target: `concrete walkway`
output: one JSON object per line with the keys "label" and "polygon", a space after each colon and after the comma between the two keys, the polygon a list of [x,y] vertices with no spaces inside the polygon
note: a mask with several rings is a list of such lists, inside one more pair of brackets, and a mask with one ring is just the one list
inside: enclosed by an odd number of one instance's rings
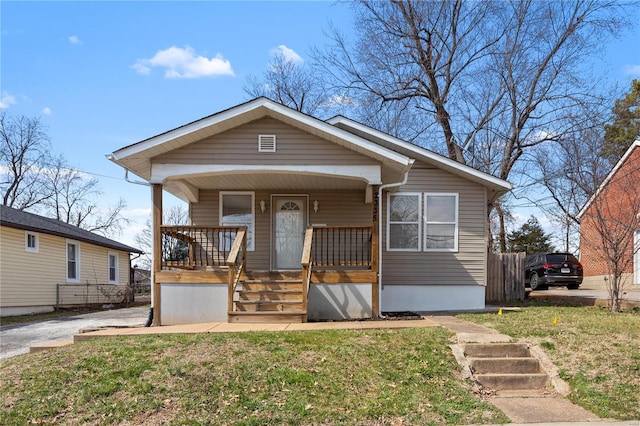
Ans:
{"label": "concrete walkway", "polygon": [[[432,327],[441,326],[454,332],[458,343],[472,343],[511,342],[511,338],[496,331],[449,315],[425,315],[422,320],[355,321],[278,324],[259,324],[211,323],[173,326],[124,328],[118,327],[84,331],[74,336],[76,342],[102,337],[127,336],[150,334],[195,333],[214,333],[256,331],[292,331],[342,329],[392,329],[416,327]],[[499,395],[485,395],[485,400],[499,408],[516,424],[579,424],[583,423],[591,426],[611,424],[635,426],[640,426],[640,422],[628,422],[624,423],[610,422],[600,419],[592,413],[572,403],[558,393],[551,391],[524,395],[515,393]],[[66,341],[40,345],[32,350],[51,348],[64,344],[70,344],[74,341]],[[460,363],[465,363],[460,357],[453,344],[454,354]]]}
{"label": "concrete walkway", "polygon": [[[566,399],[561,393],[552,390],[544,392],[520,392],[516,391],[500,392],[485,396],[485,400],[498,408],[514,423],[563,423],[590,422],[601,421],[599,417]],[[512,338],[488,328],[450,316],[444,316],[428,316],[424,318],[431,320],[455,333],[458,345],[452,345],[452,349],[459,364],[463,367],[464,375],[468,378],[472,375],[463,353],[463,343],[500,343],[511,342]],[[551,381],[555,385],[560,379],[554,376]],[[543,364],[548,364],[548,360],[541,360]],[[553,372],[546,371],[551,378]],[[569,386],[563,385],[563,390]]]}

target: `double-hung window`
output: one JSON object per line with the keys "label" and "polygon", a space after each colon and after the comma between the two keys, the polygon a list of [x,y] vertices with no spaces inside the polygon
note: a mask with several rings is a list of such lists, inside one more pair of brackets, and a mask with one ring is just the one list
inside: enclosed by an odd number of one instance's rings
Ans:
{"label": "double-hung window", "polygon": [[39,249],[39,242],[38,233],[27,231],[25,231],[25,251],[33,253],[38,253]]}
{"label": "double-hung window", "polygon": [[118,284],[118,254],[114,253],[108,253],[108,278],[109,284]]}
{"label": "double-hung window", "polygon": [[[247,251],[254,251],[254,225],[255,221],[254,192],[220,192],[220,225],[232,227],[239,226],[247,226]],[[228,251],[233,243],[235,237],[235,233],[221,233],[220,248],[222,250]]]}
{"label": "double-hung window", "polygon": [[67,247],[66,253],[67,275],[67,282],[80,282],[80,250],[79,243],[75,241],[70,241],[68,240],[66,245]]}
{"label": "double-hung window", "polygon": [[403,193],[389,193],[387,199],[387,251],[423,251],[427,252],[446,251],[454,252],[458,250],[458,193]]}
{"label": "double-hung window", "polygon": [[387,211],[388,222],[387,233],[387,250],[400,251],[420,251],[420,224],[421,216],[420,207],[421,193],[392,193],[388,194]]}
{"label": "double-hung window", "polygon": [[424,193],[424,251],[458,251],[458,194],[442,193]]}

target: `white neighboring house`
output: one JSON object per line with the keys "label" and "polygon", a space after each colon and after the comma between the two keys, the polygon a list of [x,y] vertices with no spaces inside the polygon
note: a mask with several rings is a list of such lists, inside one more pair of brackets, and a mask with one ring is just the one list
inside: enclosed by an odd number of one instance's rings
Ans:
{"label": "white neighboring house", "polygon": [[[130,254],[143,254],[140,250],[60,221],[1,205],[0,210],[0,316],[19,315],[52,311],[58,303],[66,306],[86,304],[99,299],[97,292],[115,297],[125,294],[125,289],[130,279]],[[70,284],[64,286],[57,291],[57,284]]]}

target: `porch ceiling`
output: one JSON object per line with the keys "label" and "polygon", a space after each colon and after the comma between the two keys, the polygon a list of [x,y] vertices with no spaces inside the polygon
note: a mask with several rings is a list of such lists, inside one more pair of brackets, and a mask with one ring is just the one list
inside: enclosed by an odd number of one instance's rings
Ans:
{"label": "porch ceiling", "polygon": [[239,188],[243,188],[255,190],[268,189],[322,189],[329,190],[352,189],[362,189],[366,187],[367,183],[361,180],[333,178],[325,176],[305,175],[290,173],[262,173],[260,174],[253,173],[249,174],[238,174],[188,178],[184,180],[199,189],[209,189],[236,190]]}
{"label": "porch ceiling", "polygon": [[184,183],[196,189],[219,190],[270,190],[285,191],[289,190],[304,191],[328,191],[351,190],[365,190],[368,183],[360,179],[352,179],[313,175],[305,175],[290,173],[248,173],[244,174],[237,174],[193,177],[181,179],[168,179],[164,185],[164,190],[187,202],[189,197],[184,191]]}

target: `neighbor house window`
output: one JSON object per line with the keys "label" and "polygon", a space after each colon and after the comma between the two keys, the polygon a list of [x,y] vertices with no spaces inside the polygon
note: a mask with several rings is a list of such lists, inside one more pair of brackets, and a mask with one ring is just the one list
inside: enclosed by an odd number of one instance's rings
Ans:
{"label": "neighbor house window", "polygon": [[79,243],[74,241],[67,241],[66,259],[67,263],[67,282],[79,282],[80,278],[79,268],[80,264],[80,250]]}
{"label": "neighbor house window", "polygon": [[436,193],[424,193],[424,251],[458,251],[458,194]]}
{"label": "neighbor house window", "polygon": [[26,231],[25,234],[25,251],[29,252],[36,253],[39,251],[39,238],[38,233]]}
{"label": "neighbor house window", "polygon": [[[254,192],[220,192],[220,225],[233,227],[238,226],[247,226],[247,250],[254,251],[254,225],[255,221]],[[220,232],[220,249],[227,251],[231,248],[236,233],[224,233]]]}
{"label": "neighbor house window", "polygon": [[108,253],[108,280],[110,284],[118,284],[118,254],[112,253]]}
{"label": "neighbor house window", "polygon": [[388,194],[388,200],[387,205],[388,209],[387,214],[388,225],[387,230],[387,250],[408,251],[420,251],[420,204],[421,194],[417,193],[395,193],[393,194]]}

